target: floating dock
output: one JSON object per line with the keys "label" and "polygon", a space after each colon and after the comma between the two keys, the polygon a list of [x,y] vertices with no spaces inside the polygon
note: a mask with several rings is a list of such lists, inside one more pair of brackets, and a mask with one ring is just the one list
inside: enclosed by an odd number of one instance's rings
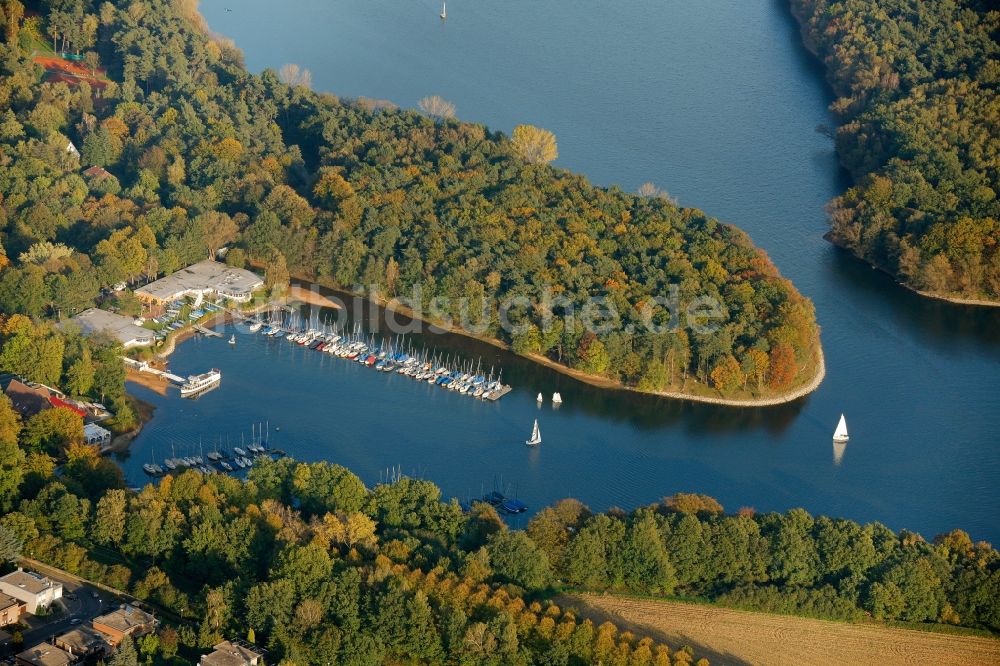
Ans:
{"label": "floating dock", "polygon": [[126,357],[122,357],[126,366],[140,372],[164,378],[176,384],[180,385],[185,383],[186,379],[166,371],[151,367],[146,361],[139,361]]}
{"label": "floating dock", "polygon": [[197,324],[193,325],[193,327],[195,330],[207,336],[221,338],[224,336],[222,334],[216,331],[209,329]]}

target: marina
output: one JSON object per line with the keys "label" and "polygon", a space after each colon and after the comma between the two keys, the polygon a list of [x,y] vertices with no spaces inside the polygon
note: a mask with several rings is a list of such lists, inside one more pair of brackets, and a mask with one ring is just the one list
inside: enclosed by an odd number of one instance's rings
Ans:
{"label": "marina", "polygon": [[[339,332],[328,324],[300,325],[298,314],[282,309],[273,309],[266,321],[260,317],[249,321],[249,331],[275,340],[280,339],[316,352],[359,364],[383,373],[391,373],[436,386],[459,394],[494,402],[511,392],[512,386],[502,382],[502,370],[484,373],[481,360],[477,363],[423,349],[418,351],[403,338],[377,340],[374,334],[365,335],[359,324],[349,333]],[[234,336],[229,343],[236,345]]]}
{"label": "marina", "polygon": [[189,446],[184,448],[193,450],[191,455],[176,455],[176,444],[171,444],[171,457],[162,460],[162,466],[159,462],[143,463],[143,471],[149,476],[158,477],[173,472],[183,472],[190,469],[204,474],[223,473],[231,473],[249,469],[262,458],[277,459],[287,454],[284,450],[271,447],[268,435],[269,427],[265,424],[254,424],[251,429],[250,441],[246,444],[242,432],[240,436],[241,445],[227,449],[221,445],[221,439],[206,455],[202,442],[199,441],[196,452]]}

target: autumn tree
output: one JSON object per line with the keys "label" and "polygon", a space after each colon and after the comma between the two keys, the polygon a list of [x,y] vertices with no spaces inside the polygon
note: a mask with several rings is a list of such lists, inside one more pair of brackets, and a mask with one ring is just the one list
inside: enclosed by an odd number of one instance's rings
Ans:
{"label": "autumn tree", "polygon": [[767,385],[774,390],[781,390],[790,386],[798,372],[797,364],[794,351],[788,343],[779,343],[772,348],[769,358],[767,377]]}
{"label": "autumn tree", "polygon": [[282,82],[290,86],[301,86],[305,88],[311,88],[312,84],[312,78],[311,71],[294,63],[288,63],[281,66],[279,70],[279,77]]}
{"label": "autumn tree", "polygon": [[421,98],[418,103],[419,108],[425,113],[433,118],[440,120],[450,119],[455,117],[455,105],[439,96],[435,95]]}
{"label": "autumn tree", "polygon": [[516,152],[527,162],[533,164],[541,164],[551,162],[558,157],[556,138],[552,132],[530,125],[519,125],[513,129],[512,139]]}
{"label": "autumn tree", "polygon": [[716,363],[710,375],[712,384],[722,392],[728,392],[738,387],[743,383],[744,377],[740,365],[734,357],[730,354],[724,354]]}
{"label": "autumn tree", "polygon": [[18,44],[21,21],[24,15],[24,5],[18,0],[7,0],[3,5],[2,9],[6,19],[5,31],[7,43],[15,46]]}
{"label": "autumn tree", "polygon": [[65,407],[54,407],[42,411],[29,418],[26,423],[23,435],[23,441],[25,445],[37,451],[45,451],[55,455],[61,454],[64,449],[73,443],[83,442],[83,418],[76,412]]}

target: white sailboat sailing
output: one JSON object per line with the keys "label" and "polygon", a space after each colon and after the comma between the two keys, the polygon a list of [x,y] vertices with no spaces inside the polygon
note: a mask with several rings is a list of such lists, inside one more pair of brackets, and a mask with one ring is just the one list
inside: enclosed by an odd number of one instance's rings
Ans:
{"label": "white sailboat sailing", "polygon": [[553,392],[552,402],[555,404],[561,404],[562,402],[561,394],[559,392],[555,392],[554,394]]}
{"label": "white sailboat sailing", "polygon": [[444,20],[447,18],[446,5],[445,1],[442,4],[442,10],[440,16],[441,19]]}
{"label": "white sailboat sailing", "polygon": [[839,422],[833,435],[833,442],[847,442],[849,439],[845,416],[841,414]]}
{"label": "white sailboat sailing", "polygon": [[542,403],[544,400],[543,394],[541,392],[539,393],[538,394],[536,400],[538,403]]}
{"label": "white sailboat sailing", "polygon": [[530,439],[525,442],[527,446],[536,446],[542,442],[540,431],[537,418],[536,420],[535,418],[532,434]]}

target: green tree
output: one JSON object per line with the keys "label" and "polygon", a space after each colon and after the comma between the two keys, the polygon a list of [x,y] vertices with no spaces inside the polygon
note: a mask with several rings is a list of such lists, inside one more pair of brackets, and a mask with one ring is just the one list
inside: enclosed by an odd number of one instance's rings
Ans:
{"label": "green tree", "polygon": [[107,492],[97,503],[96,513],[92,529],[94,539],[99,543],[118,547],[123,541],[125,533],[127,503],[125,492],[119,489],[114,489]]}
{"label": "green tree", "polygon": [[654,514],[649,511],[640,511],[633,515],[627,529],[621,555],[623,581],[627,588],[637,592],[671,594],[676,584],[676,576],[665,547]]}
{"label": "green tree", "polygon": [[13,408],[9,398],[4,394],[0,394],[0,513],[9,511],[18,497],[21,484],[24,477],[24,468],[25,458],[24,453],[17,444],[21,430],[20,416]]}
{"label": "green tree", "polygon": [[869,590],[866,606],[875,618],[881,620],[890,620],[899,618],[905,606],[905,600],[901,591],[894,583],[888,583],[874,582]]}
{"label": "green tree", "polygon": [[82,161],[86,164],[105,167],[115,164],[123,151],[122,141],[102,123],[93,131],[87,134],[82,145],[81,154]]}
{"label": "green tree", "polygon": [[587,521],[571,541],[566,551],[566,577],[571,581],[583,587],[594,589],[603,589],[619,585],[621,581],[621,548],[625,538],[625,526],[622,521],[604,514],[598,514]]}
{"label": "green tree", "polygon": [[489,536],[487,547],[494,572],[500,577],[530,590],[545,588],[552,578],[547,555],[522,531],[501,531]]}
{"label": "green tree", "polygon": [[819,562],[819,557],[811,533],[814,522],[812,517],[805,510],[796,508],[777,518],[772,528],[771,539],[771,562],[769,573],[771,578],[789,585],[807,585],[812,583],[815,579]]}
{"label": "green tree", "polygon": [[108,666],[139,666],[138,656],[134,641],[130,635],[126,635],[118,645],[114,653],[108,662]]}
{"label": "green tree", "polygon": [[66,373],[66,380],[64,384],[65,389],[72,395],[83,396],[87,395],[90,391],[94,384],[95,376],[95,371],[89,348],[85,346],[82,350],[80,357],[73,361]]}
{"label": "green tree", "polygon": [[21,556],[23,545],[23,541],[12,529],[0,524],[0,562],[9,563],[16,563]]}
{"label": "green tree", "polygon": [[45,451],[58,456],[72,443],[78,443],[83,441],[83,419],[79,414],[65,407],[55,407],[41,411],[28,419],[23,434],[23,443],[36,451]]}

